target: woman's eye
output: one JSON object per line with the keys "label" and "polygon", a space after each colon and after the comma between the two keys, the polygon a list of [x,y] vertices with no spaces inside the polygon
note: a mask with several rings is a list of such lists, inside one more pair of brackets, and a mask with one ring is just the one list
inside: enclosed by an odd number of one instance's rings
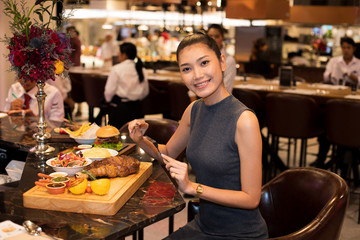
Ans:
{"label": "woman's eye", "polygon": [[182,69],[182,72],[186,72],[190,70],[190,68],[188,67],[186,67]]}
{"label": "woman's eye", "polygon": [[204,66],[208,64],[210,62],[207,60],[205,60],[201,62],[201,65]]}

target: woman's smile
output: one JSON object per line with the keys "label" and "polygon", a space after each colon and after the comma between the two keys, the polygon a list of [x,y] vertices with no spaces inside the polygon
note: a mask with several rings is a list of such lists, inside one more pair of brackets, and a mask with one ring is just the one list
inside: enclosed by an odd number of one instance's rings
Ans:
{"label": "woman's smile", "polygon": [[202,81],[194,84],[195,87],[199,89],[203,89],[204,88],[210,83],[211,79],[203,81]]}

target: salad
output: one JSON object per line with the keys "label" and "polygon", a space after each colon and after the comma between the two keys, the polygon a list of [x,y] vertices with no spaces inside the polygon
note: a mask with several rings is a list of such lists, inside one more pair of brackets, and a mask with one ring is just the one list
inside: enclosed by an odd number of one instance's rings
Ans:
{"label": "salad", "polygon": [[84,158],[81,152],[76,153],[76,154],[73,152],[64,153],[62,152],[58,154],[58,155],[55,159],[51,161],[51,165],[54,167],[76,167],[83,166],[87,164],[86,158]]}

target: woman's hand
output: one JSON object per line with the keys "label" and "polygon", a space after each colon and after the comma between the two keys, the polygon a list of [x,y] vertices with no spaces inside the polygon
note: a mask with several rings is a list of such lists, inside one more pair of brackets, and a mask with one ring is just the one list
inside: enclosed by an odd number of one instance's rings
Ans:
{"label": "woman's hand", "polygon": [[187,194],[194,194],[194,190],[188,176],[188,166],[186,163],[178,161],[164,154],[161,154],[162,157],[165,164],[166,169],[168,170],[171,176],[171,177],[175,179],[178,185],[179,190]]}
{"label": "woman's hand", "polygon": [[147,123],[143,120],[138,120],[134,119],[136,120],[131,121],[128,126],[129,134],[132,140],[137,143],[141,141],[142,140],[145,133],[148,128],[149,124]]}

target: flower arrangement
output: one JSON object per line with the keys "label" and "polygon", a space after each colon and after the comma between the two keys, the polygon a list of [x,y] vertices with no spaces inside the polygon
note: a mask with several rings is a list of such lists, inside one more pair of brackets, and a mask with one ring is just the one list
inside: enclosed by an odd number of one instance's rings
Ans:
{"label": "flower arrangement", "polygon": [[326,41],[322,38],[317,38],[312,41],[312,47],[316,54],[317,53],[319,54],[325,52],[326,50],[327,45]]}
{"label": "flower arrangement", "polygon": [[[62,2],[62,0],[36,0],[34,4],[29,10],[25,6],[24,0],[21,0],[20,5],[14,0],[0,0],[5,4],[4,13],[11,19],[10,24],[13,36],[11,37],[6,36],[2,41],[6,42],[8,48],[10,52],[8,56],[11,66],[11,70],[16,72],[19,79],[34,81],[44,81],[48,79],[55,80],[55,75],[65,74],[64,70],[66,70],[72,65],[69,57],[71,50],[68,38],[64,33],[50,28],[51,23],[56,22],[57,29],[60,28],[63,20],[62,16],[53,16],[58,2]],[[31,21],[30,16],[32,12],[38,16],[38,20]],[[44,17],[48,15],[49,20],[44,21]]]}

